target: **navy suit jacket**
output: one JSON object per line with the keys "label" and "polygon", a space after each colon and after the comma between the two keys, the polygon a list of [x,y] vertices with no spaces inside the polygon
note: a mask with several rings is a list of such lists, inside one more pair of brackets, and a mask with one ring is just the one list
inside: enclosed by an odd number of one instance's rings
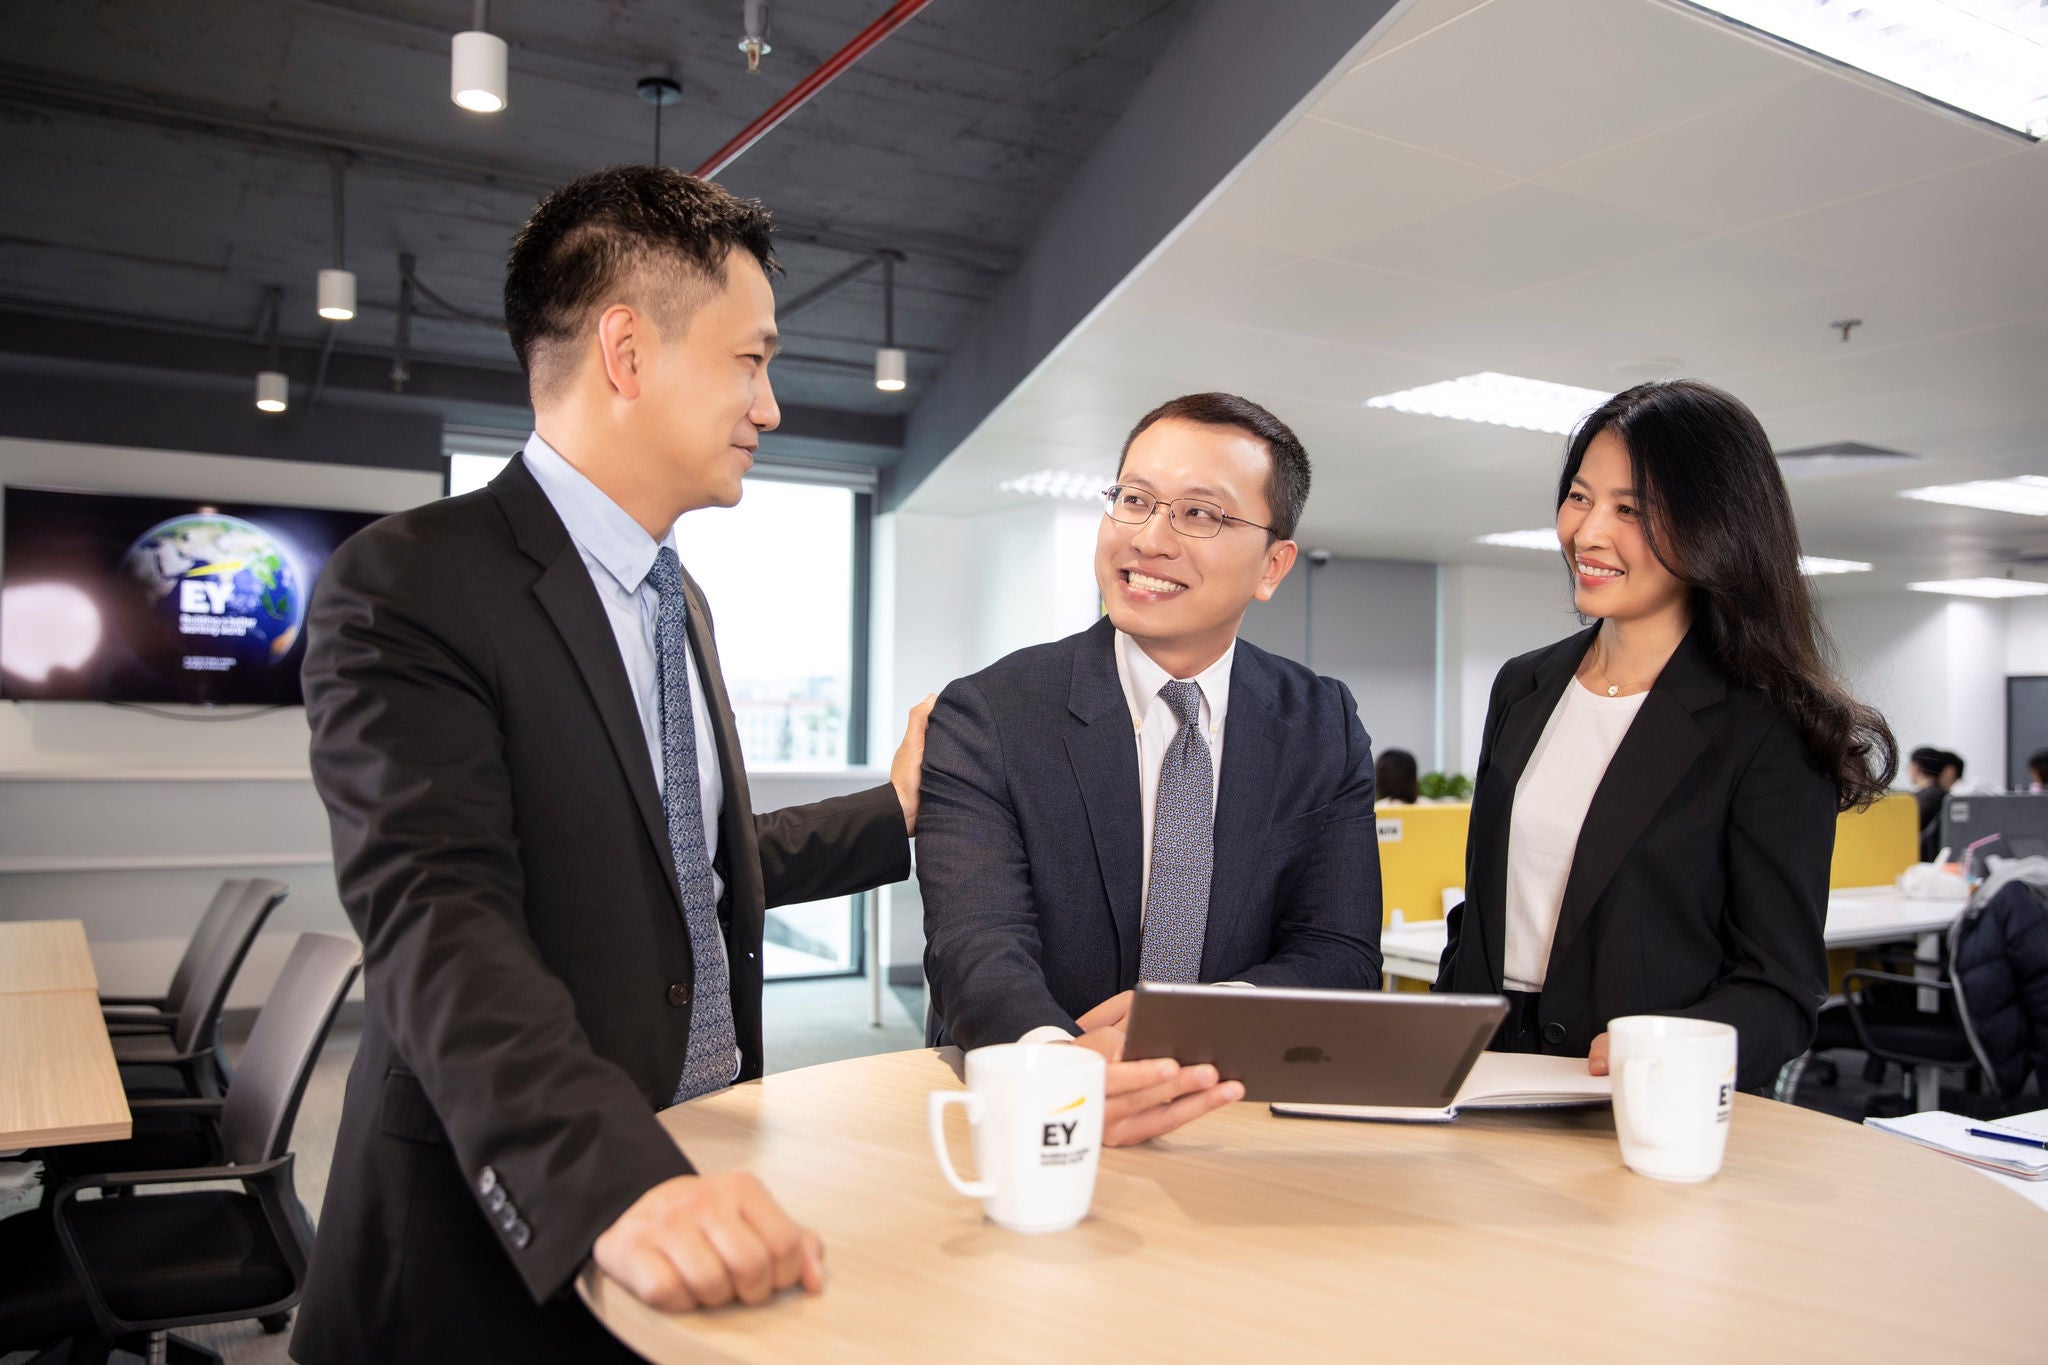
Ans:
{"label": "navy suit jacket", "polygon": [[[935,1038],[969,1047],[1008,1042],[1043,1024],[1077,1030],[1076,1016],[1137,982],[1141,943],[1142,814],[1136,737],[1115,664],[1113,627],[1107,617],[1076,636],[1021,651],[944,690],[930,719],[917,838]],[[1381,895],[1370,745],[1346,686],[1240,640],[1234,658],[1216,807],[1213,873],[1201,979],[1278,986],[1373,989],[1380,984]]]}

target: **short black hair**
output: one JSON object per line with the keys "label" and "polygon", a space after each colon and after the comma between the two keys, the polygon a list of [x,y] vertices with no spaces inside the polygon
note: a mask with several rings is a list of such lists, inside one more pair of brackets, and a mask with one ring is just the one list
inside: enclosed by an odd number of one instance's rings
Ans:
{"label": "short black hair", "polygon": [[2029,757],[2027,763],[2033,780],[2048,783],[2048,748],[2034,751]]}
{"label": "short black hair", "polygon": [[1945,751],[1932,746],[1920,746],[1911,751],[1909,758],[1911,764],[1930,776],[1938,776],[1945,765],[1944,761],[1947,757]]}
{"label": "short black hair", "polygon": [[1118,476],[1134,440],[1154,424],[1167,419],[1238,429],[1266,443],[1271,463],[1265,490],[1270,515],[1269,534],[1275,540],[1292,539],[1310,489],[1311,466],[1303,446],[1291,428],[1266,409],[1247,399],[1226,393],[1212,392],[1180,396],[1156,407],[1139,420],[1125,440],[1119,457]]}
{"label": "short black hair", "polygon": [[[1958,778],[1964,775],[1966,767],[1965,762],[1961,755],[1953,751],[1942,751],[1942,768],[1954,767]],[[1937,769],[1937,773],[1941,770]]]}
{"label": "short black hair", "polygon": [[[734,249],[747,250],[770,275],[778,269],[772,250],[772,217],[759,201],[738,198],[718,185],[663,166],[627,165],[591,173],[558,188],[543,198],[515,239],[508,256],[504,296],[505,321],[511,344],[537,396],[555,381],[545,353],[556,344],[572,339],[589,324],[593,310],[617,299],[635,272],[659,267],[680,268],[685,287],[692,280],[723,289],[728,258]],[[680,297],[646,303],[652,309],[667,306],[664,324],[677,324],[698,301],[685,288]]]}

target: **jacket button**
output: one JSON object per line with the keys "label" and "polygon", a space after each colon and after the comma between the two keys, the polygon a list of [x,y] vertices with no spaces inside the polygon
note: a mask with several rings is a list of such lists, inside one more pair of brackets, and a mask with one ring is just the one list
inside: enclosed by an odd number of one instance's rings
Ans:
{"label": "jacket button", "polygon": [[1567,1040],[1567,1030],[1561,1022],[1552,1022],[1545,1025],[1542,1032],[1543,1040],[1551,1046],[1562,1046]]}
{"label": "jacket button", "polygon": [[489,1193],[487,1197],[487,1204],[494,1213],[503,1210],[509,1202],[508,1198],[502,1186],[496,1186]]}
{"label": "jacket button", "polygon": [[508,1236],[515,1248],[524,1250],[528,1245],[531,1237],[530,1229],[527,1223],[522,1220],[515,1221],[508,1230]]}
{"label": "jacket button", "polygon": [[480,1170],[477,1182],[477,1188],[480,1195],[487,1196],[498,1186],[498,1177],[493,1167],[487,1165]]}
{"label": "jacket button", "polygon": [[678,1008],[687,1006],[690,1001],[690,990],[688,985],[683,983],[676,983],[669,987],[667,993],[667,1000],[670,1005]]}

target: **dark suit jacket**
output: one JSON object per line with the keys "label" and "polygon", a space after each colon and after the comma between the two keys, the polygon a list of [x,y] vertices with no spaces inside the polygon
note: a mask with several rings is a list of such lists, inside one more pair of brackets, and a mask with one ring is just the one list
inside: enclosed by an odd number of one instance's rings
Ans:
{"label": "dark suit jacket", "polygon": [[[1021,651],[945,689],[931,717],[920,807],[918,872],[925,908],[926,968],[941,1032],[965,1047],[1012,1041],[1038,1025],[1075,1028],[1076,1016],[1137,981],[1140,952],[1142,819],[1136,738],[1113,656],[1113,626],[1106,617],[1079,635]],[[1370,743],[1345,686],[1239,640],[1233,663],[1216,808],[1213,872],[1201,978],[1273,985],[1371,989],[1379,986],[1381,902]]]}
{"label": "dark suit jacket", "polygon": [[[1728,1022],[1738,1029],[1739,1085],[1746,1090],[1768,1085],[1781,1065],[1808,1046],[1828,981],[1823,935],[1837,808],[1836,786],[1814,762],[1790,719],[1760,690],[1733,686],[1695,626],[1650,689],[1594,795],[1575,851],[1539,1005],[1543,1052],[1583,1057],[1611,1018],[1644,1012]],[[1437,990],[1492,993],[1502,987],[1510,821],[1519,780],[1548,721],[1598,628],[1510,661],[1496,677],[1486,720],[1468,839],[1466,902],[1451,912]]]}
{"label": "dark suit jacket", "polygon": [[[349,539],[329,562],[314,593],[304,674],[316,785],[329,811],[341,899],[365,945],[368,1002],[293,1351],[304,1362],[631,1359],[565,1290],[602,1230],[651,1185],[693,1169],[652,1116],[670,1102],[685,1056],[693,966],[656,778],[618,647],[585,564],[524,460],[515,459],[488,489],[386,518]],[[733,1009],[745,1078],[761,1075],[761,960],[765,908],[851,892],[908,875],[908,841],[892,787],[755,817],[707,610],[690,584],[690,641],[713,708],[724,787],[719,858]]]}

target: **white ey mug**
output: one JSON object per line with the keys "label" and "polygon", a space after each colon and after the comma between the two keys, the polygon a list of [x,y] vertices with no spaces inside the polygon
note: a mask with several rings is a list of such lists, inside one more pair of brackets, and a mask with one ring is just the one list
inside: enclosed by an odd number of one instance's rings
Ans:
{"label": "white ey mug", "polygon": [[1625,1165],[1639,1174],[1673,1182],[1699,1182],[1713,1177],[1722,1166],[1737,1075],[1737,1033],[1732,1025],[1670,1016],[1641,1015],[1612,1019],[1608,1024],[1614,1119]]}
{"label": "white ey mug", "polygon": [[[981,1200],[989,1219],[1018,1233],[1059,1231],[1079,1223],[1089,1211],[1102,1141],[1105,1067],[1102,1055],[1076,1045],[1027,1043],[986,1046],[965,1053],[965,1091],[933,1091],[928,1098],[928,1123],[933,1148],[946,1181],[960,1194]],[[944,1137],[944,1111],[953,1103],[965,1107],[972,1130],[978,1180],[964,1181],[953,1165]]]}

